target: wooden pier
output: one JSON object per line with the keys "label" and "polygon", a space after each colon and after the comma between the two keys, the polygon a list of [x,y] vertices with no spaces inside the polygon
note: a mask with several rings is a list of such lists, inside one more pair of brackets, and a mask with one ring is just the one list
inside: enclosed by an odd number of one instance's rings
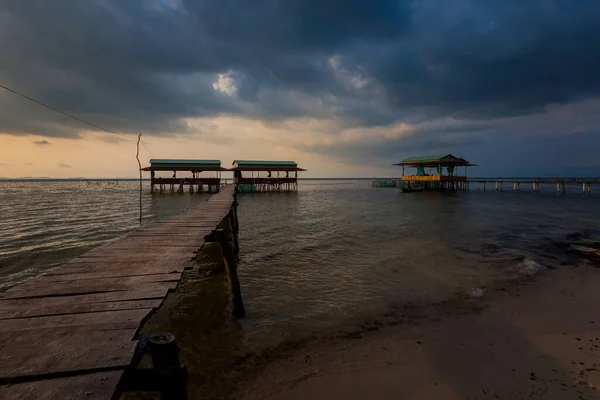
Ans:
{"label": "wooden pier", "polygon": [[472,183],[477,183],[477,191],[486,191],[491,190],[500,191],[511,190],[515,192],[521,191],[521,183],[525,186],[530,186],[534,194],[540,192],[541,185],[549,186],[559,194],[566,194],[566,185],[581,185],[581,193],[589,196],[592,192],[591,188],[593,184],[600,184],[600,178],[596,177],[575,177],[573,178],[473,178],[467,180],[468,186]]}
{"label": "wooden pier", "polygon": [[[138,330],[156,309],[160,307],[170,291],[175,291],[185,270],[194,268],[194,256],[208,240],[221,243],[233,297],[234,311],[239,317],[244,314],[233,254],[237,248],[237,219],[235,186],[226,187],[206,201],[173,217],[138,229],[125,237],[94,249],[59,267],[16,286],[0,294],[0,399],[116,399],[125,391],[160,391],[166,398],[185,398],[185,369],[180,367],[175,343],[169,334],[139,335]],[[141,357],[147,352],[152,356],[153,368],[146,369],[137,368]]]}

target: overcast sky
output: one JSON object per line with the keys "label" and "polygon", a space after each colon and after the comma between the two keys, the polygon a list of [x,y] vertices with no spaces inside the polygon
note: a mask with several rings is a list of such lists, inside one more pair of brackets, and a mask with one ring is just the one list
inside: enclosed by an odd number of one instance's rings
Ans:
{"label": "overcast sky", "polygon": [[141,131],[146,145],[141,154],[144,165],[152,157],[221,159],[226,167],[234,159],[294,159],[314,177],[387,176],[399,174],[390,164],[410,156],[451,153],[481,165],[472,173],[481,176],[600,175],[600,0],[415,0],[411,1],[319,0],[0,0],[0,83],[127,137],[100,132],[0,89],[0,176],[107,177],[136,177],[135,136]]}

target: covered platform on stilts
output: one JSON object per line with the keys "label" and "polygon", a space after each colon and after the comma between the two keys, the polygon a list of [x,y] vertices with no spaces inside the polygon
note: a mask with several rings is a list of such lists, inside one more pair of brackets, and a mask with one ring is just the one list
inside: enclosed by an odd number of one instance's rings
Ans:
{"label": "covered platform on stilts", "polygon": [[[187,189],[190,192],[218,192],[220,187],[222,171],[228,171],[228,169],[221,167],[221,160],[188,159],[151,159],[148,167],[142,168],[142,171],[151,171],[151,192],[183,192]],[[205,172],[204,176],[200,175]]]}
{"label": "covered platform on stilts", "polygon": [[[441,155],[415,157],[407,158],[399,163],[391,165],[402,167],[402,174],[401,187],[403,191],[423,191],[427,190],[444,191],[449,191],[468,190],[468,186],[467,171],[468,167],[477,166],[462,158],[456,157],[451,154]],[[464,174],[459,174],[464,170]]]}
{"label": "covered platform on stilts", "polygon": [[298,172],[307,171],[298,167],[297,163],[293,161],[272,161],[250,160],[233,160],[233,167],[229,171],[233,171],[234,183],[236,183],[238,188],[238,192],[271,192],[298,191],[298,186],[297,182],[298,176]]}

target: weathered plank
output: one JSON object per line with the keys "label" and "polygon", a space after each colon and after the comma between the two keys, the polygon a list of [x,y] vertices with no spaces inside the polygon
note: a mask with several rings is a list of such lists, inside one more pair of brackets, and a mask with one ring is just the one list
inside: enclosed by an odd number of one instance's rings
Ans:
{"label": "weathered plank", "polygon": [[[147,241],[151,241],[153,238],[156,243],[158,238],[163,239],[163,244],[166,239],[192,240],[194,239],[202,241],[206,233],[211,232],[213,228],[207,227],[201,227],[203,228],[198,228],[193,232],[182,231],[176,232],[170,231],[166,232],[156,231],[143,231],[134,233],[123,240],[127,240],[133,238],[137,238],[144,237]],[[150,249],[153,247],[147,247]],[[115,247],[113,246],[111,249]]]}
{"label": "weathered plank", "polygon": [[62,378],[51,379],[0,386],[0,399],[39,400],[107,400],[111,398],[121,378],[123,370],[113,371],[101,372]]}
{"label": "weathered plank", "polygon": [[[59,272],[57,271],[77,267],[93,267],[99,270],[114,268],[117,269],[127,269],[142,268],[151,269],[157,267],[163,268],[168,267],[175,269],[180,267],[184,267],[191,262],[191,253],[181,254],[185,252],[180,252],[180,254],[174,254],[167,258],[142,259],[134,260],[104,260],[96,258],[78,258],[73,260],[59,268],[56,268],[47,272],[49,274]],[[94,263],[94,267],[89,265],[90,261]]]}
{"label": "weathered plank", "polygon": [[162,289],[175,289],[178,282],[165,282],[135,283],[131,284],[123,283],[103,284],[105,283],[95,283],[84,280],[58,284],[54,288],[40,287],[37,286],[21,290],[20,285],[0,295],[0,300],[33,298],[40,297],[74,295],[80,294],[128,291]]}
{"label": "weathered plank", "polygon": [[140,253],[131,253],[130,251],[113,248],[108,248],[98,252],[88,252],[76,258],[78,260],[86,258],[112,258],[121,261],[132,261],[157,260],[162,259],[167,260],[178,257],[178,255],[172,255],[168,253],[165,253],[164,249],[152,248],[146,248],[139,246]]}
{"label": "weathered plank", "polygon": [[[149,248],[158,249],[165,246],[177,246],[200,247],[204,242],[204,236],[212,231],[211,230],[207,230],[198,235],[164,234],[160,233],[142,233],[130,236],[111,247],[111,252],[114,250],[120,250],[124,244],[132,245],[136,246],[139,250]],[[175,251],[173,250],[159,249],[164,252],[167,251]]]}
{"label": "weathered plank", "polygon": [[136,329],[112,329],[110,325],[106,330],[99,326],[97,330],[91,331],[75,327],[42,329],[37,329],[28,331],[0,332],[0,379],[33,376],[41,376],[54,373],[93,370],[103,368],[123,368],[129,365],[137,341],[131,341]]}
{"label": "weathered plank", "polygon": [[77,314],[93,312],[117,310],[125,310],[142,309],[146,308],[153,309],[158,308],[162,303],[163,299],[153,299],[149,300],[140,300],[83,304],[69,304],[54,306],[31,307],[23,309],[10,310],[0,310],[0,320],[5,319],[22,318],[42,316],[59,315]]}
{"label": "weathered plank", "polygon": [[0,310],[16,310],[33,307],[58,306],[72,304],[83,304],[113,302],[126,301],[150,299],[163,299],[169,291],[165,288],[157,289],[123,291],[103,293],[88,294],[39,298],[0,299]]}
{"label": "weathered plank", "polygon": [[186,262],[185,264],[177,266],[165,265],[155,265],[147,268],[142,265],[137,265],[130,268],[119,267],[119,264],[113,265],[99,266],[98,264],[89,262],[74,264],[45,273],[43,277],[56,277],[66,275],[78,274],[100,277],[149,275],[162,274],[180,273],[195,266],[194,262]]}
{"label": "weathered plank", "polygon": [[146,309],[126,310],[92,312],[80,314],[45,316],[0,320],[0,332],[18,331],[40,329],[56,327],[79,326],[94,330],[96,325],[103,325],[110,321],[110,323],[132,323],[125,326],[135,329],[152,311],[151,307]]}
{"label": "weathered plank", "polygon": [[155,223],[162,225],[173,225],[177,223],[183,223],[181,224],[190,223],[205,223],[207,226],[211,223],[216,224],[220,223],[223,218],[228,214],[224,213],[223,217],[220,217],[220,215],[216,215],[209,217],[205,216],[200,218],[200,216],[192,218],[173,218],[169,220],[165,221],[158,221]]}
{"label": "weathered plank", "polygon": [[[164,235],[144,234],[142,235],[132,236],[128,238],[121,243],[116,245],[111,249],[111,253],[120,252],[125,250],[131,253],[131,249],[123,249],[123,245],[137,249],[135,251],[141,251],[148,246],[154,246],[154,248],[161,249],[164,253],[177,252],[188,254],[196,249],[200,248],[204,243],[204,234],[200,238],[191,236],[173,235]],[[178,258],[163,254],[163,257],[149,257],[143,260],[151,261],[157,259],[163,260],[164,262],[168,262],[172,259]],[[185,247],[181,249],[170,249],[164,247]]]}
{"label": "weathered plank", "polygon": [[14,288],[35,286],[48,285],[52,282],[64,282],[85,280],[91,282],[99,282],[110,283],[114,282],[129,283],[166,282],[171,282],[180,281],[182,273],[151,274],[147,274],[135,276],[116,277],[108,276],[109,271],[105,272],[84,274],[79,273],[56,275],[41,275],[35,278],[29,280]]}
{"label": "weathered plank", "polygon": [[157,227],[182,228],[212,228],[216,225],[214,221],[191,220],[193,221],[185,221],[181,222],[173,221],[164,221]]}

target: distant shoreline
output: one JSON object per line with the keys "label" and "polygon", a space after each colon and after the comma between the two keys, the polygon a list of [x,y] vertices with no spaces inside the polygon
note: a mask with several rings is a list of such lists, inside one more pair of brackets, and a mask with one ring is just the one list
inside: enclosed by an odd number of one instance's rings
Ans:
{"label": "distant shoreline", "polygon": [[[83,177],[67,178],[33,177],[24,177],[14,178],[0,177],[0,182],[75,182],[98,181],[139,181],[139,178],[87,178]],[[326,178],[313,178],[299,177],[298,181],[326,181],[330,180],[345,181],[354,181],[359,180],[363,181],[376,180],[397,180],[402,178],[400,177],[363,177],[341,178],[330,177]],[[571,177],[562,177],[558,176],[546,177],[542,176],[524,177],[495,177],[469,177],[469,180],[495,180],[502,181],[534,179],[562,179],[573,178]],[[576,178],[583,178],[598,179],[598,176],[580,176]],[[222,178],[221,180],[230,181],[234,178]],[[150,181],[150,178],[142,178],[142,181]]]}
{"label": "distant shoreline", "polygon": [[[67,182],[104,181],[139,181],[139,178],[0,178],[0,182],[58,182],[63,181]],[[379,178],[371,177],[364,177],[360,178],[298,178],[299,181],[314,180],[344,180],[348,181],[355,180],[392,179],[401,179],[397,177],[394,178],[390,177]],[[230,181],[234,178],[221,178],[224,180]],[[143,181],[150,181],[150,178],[142,178]]]}

